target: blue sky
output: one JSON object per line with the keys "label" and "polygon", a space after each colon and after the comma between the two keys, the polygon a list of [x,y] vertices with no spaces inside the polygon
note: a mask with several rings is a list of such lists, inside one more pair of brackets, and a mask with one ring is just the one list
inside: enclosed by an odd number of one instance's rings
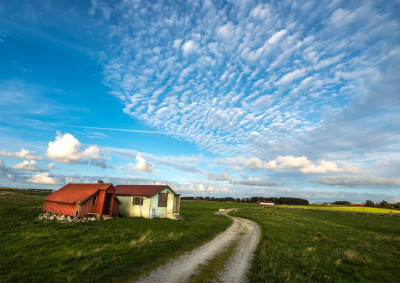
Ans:
{"label": "blue sky", "polygon": [[313,202],[344,200],[362,202],[367,200],[400,202],[400,17],[400,3],[396,1],[174,1],[6,1],[0,1],[0,185],[13,187],[57,189],[69,182],[95,182],[99,179],[116,184],[168,184],[176,191],[185,195],[248,197],[255,196],[288,196],[305,198]]}

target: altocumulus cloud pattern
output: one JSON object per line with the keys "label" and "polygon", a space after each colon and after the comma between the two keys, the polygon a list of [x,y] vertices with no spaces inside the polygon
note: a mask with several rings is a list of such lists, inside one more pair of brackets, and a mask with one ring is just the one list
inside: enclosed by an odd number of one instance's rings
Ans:
{"label": "altocumulus cloud pattern", "polygon": [[333,116],[338,114],[361,98],[369,95],[368,83],[382,73],[387,57],[394,56],[399,57],[393,47],[400,29],[398,22],[385,1],[364,1],[360,3],[333,1],[298,2],[294,1],[270,1],[266,3],[258,1],[180,1],[164,2],[126,1],[112,5],[95,1],[90,13],[103,28],[109,41],[108,48],[102,55],[106,83],[123,103],[125,112],[162,131],[185,140],[193,141],[201,147],[217,154],[229,156],[237,154],[255,155],[264,158],[272,158],[286,146],[305,136]]}

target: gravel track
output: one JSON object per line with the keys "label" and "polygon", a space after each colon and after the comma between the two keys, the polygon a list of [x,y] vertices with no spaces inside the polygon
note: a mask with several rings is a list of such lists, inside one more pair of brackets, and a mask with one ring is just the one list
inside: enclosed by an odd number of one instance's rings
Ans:
{"label": "gravel track", "polygon": [[168,282],[172,283],[179,282],[189,282],[191,277],[198,269],[199,265],[208,265],[208,260],[210,260],[215,256],[224,251],[233,241],[238,240],[238,244],[232,256],[226,263],[223,270],[219,275],[218,279],[222,282],[247,282],[246,274],[250,266],[251,259],[259,241],[260,235],[260,230],[258,225],[254,222],[246,219],[229,216],[227,213],[231,210],[227,210],[221,213],[215,213],[230,217],[233,221],[232,225],[225,231],[217,236],[212,240],[204,245],[175,259],[151,272],[148,276],[140,279],[136,282],[148,283],[161,282]]}

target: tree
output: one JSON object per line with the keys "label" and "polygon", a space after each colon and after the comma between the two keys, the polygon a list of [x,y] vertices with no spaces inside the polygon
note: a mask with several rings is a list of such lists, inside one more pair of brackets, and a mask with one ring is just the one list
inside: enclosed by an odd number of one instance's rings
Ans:
{"label": "tree", "polygon": [[309,205],[309,204],[308,200],[297,198],[285,197],[281,197],[278,199],[278,203],[281,204],[298,205]]}
{"label": "tree", "polygon": [[370,200],[368,200],[366,201],[364,206],[367,207],[375,207],[375,203]]}
{"label": "tree", "polygon": [[351,205],[351,203],[347,201],[336,201],[331,204],[335,205]]}
{"label": "tree", "polygon": [[382,208],[390,208],[390,204],[386,201],[385,202],[384,200],[380,202],[378,206]]}

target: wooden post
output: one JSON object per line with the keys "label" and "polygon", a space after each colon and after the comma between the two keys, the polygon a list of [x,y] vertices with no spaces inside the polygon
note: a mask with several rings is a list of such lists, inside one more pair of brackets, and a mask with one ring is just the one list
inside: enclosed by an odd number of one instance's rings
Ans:
{"label": "wooden post", "polygon": [[76,218],[77,221],[79,217],[79,215],[80,206],[81,202],[79,200],[77,203]]}
{"label": "wooden post", "polygon": [[113,214],[112,216],[113,210],[115,199],[115,191],[112,196],[112,198],[110,206],[109,216],[111,216],[112,218]]}
{"label": "wooden post", "polygon": [[103,220],[103,212],[105,204],[106,198],[106,191],[100,191],[99,194],[99,199],[101,195],[101,197],[100,201],[102,201],[98,204],[102,204],[100,206],[100,220]]}

